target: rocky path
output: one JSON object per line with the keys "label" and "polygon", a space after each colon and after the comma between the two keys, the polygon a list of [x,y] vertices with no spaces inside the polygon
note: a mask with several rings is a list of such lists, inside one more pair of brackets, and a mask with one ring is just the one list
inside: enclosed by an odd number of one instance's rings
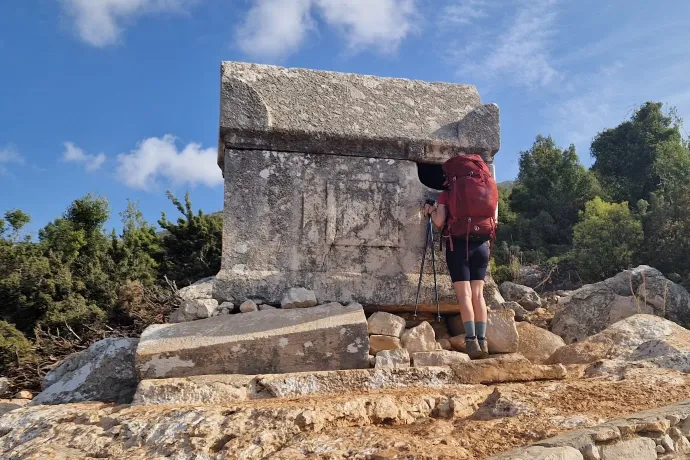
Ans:
{"label": "rocky path", "polygon": [[575,379],[489,386],[464,385],[442,390],[423,388],[342,394],[336,397],[316,397],[246,401],[217,407],[169,406],[118,406],[96,403],[28,407],[11,412],[0,419],[0,459],[73,459],[96,458],[131,459],[342,459],[434,459],[453,458],[480,459],[570,430],[595,425],[605,420],[687,399],[690,394],[690,376],[666,370],[641,369],[616,382],[604,379]]}

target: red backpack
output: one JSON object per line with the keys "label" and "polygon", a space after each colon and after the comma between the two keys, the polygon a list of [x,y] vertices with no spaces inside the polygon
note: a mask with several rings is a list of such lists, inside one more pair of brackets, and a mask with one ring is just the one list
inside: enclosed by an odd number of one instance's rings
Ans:
{"label": "red backpack", "polygon": [[442,166],[446,179],[445,185],[448,196],[448,215],[442,235],[450,239],[450,248],[453,252],[453,245],[451,236],[465,238],[468,243],[467,254],[469,258],[469,240],[491,241],[491,248],[495,239],[497,224],[495,216],[498,203],[498,188],[489,168],[480,155],[458,155],[446,161]]}

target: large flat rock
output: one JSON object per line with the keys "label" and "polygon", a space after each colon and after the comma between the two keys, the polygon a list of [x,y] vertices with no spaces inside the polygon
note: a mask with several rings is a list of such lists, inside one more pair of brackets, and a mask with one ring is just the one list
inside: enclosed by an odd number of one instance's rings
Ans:
{"label": "large flat rock", "polygon": [[361,306],[328,305],[315,308],[287,310],[267,310],[238,315],[225,315],[186,323],[155,325],[149,327],[142,334],[136,353],[136,367],[139,377],[143,379],[190,376],[212,374],[244,374],[248,375],[346,369],[369,368],[368,355],[369,347],[367,321]]}
{"label": "large flat rock", "polygon": [[240,62],[222,62],[219,165],[223,168],[223,148],[261,149],[418,160],[439,163],[453,154],[473,152],[493,156],[500,148],[499,111],[496,104],[482,104],[476,87],[472,85],[443,83],[295,68],[289,68]]}

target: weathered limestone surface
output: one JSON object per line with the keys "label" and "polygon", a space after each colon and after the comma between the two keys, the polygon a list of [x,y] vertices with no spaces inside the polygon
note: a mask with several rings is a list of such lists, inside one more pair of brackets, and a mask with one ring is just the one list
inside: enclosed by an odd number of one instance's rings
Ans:
{"label": "weathered limestone surface", "polygon": [[[417,163],[441,163],[454,155],[476,152],[491,161],[499,146],[498,106],[482,104],[474,86],[426,82],[228,62],[222,65],[219,163],[225,178],[225,203],[222,265],[215,288],[221,298],[239,303],[248,297],[271,304],[280,302],[285,291],[296,285],[312,290],[319,302],[361,302],[366,305],[410,307],[414,302],[425,231],[421,203],[436,194],[421,182]],[[444,263],[439,263],[440,301],[446,305],[457,304]],[[431,266],[427,263],[421,296],[422,304],[433,302]],[[444,260],[439,251],[436,259]]]}
{"label": "weathered limestone surface", "polygon": [[[497,153],[500,146],[498,107],[494,104],[482,105],[476,86],[440,83],[294,68],[287,68],[238,62],[222,62],[220,140],[225,146],[248,149],[263,149],[363,156],[441,162],[449,152]],[[222,168],[222,151],[218,160]]]}
{"label": "weathered limestone surface", "polygon": [[[539,458],[548,459],[577,459],[626,460],[639,459],[644,460],[686,458],[690,457],[690,443],[688,439],[690,432],[690,399],[679,403],[642,412],[623,418],[609,421],[594,427],[573,431],[551,438],[538,441],[535,445],[517,449],[490,458],[489,460],[511,460]],[[570,456],[561,456],[567,448]]]}
{"label": "weathered limestone surface", "polygon": [[71,355],[61,362],[45,376],[43,385],[44,390],[31,401],[30,405],[45,404],[57,404],[90,401],[129,403],[133,397],[137,384],[137,380],[134,362],[134,355],[137,347],[138,339],[122,338],[101,340],[85,350]]}
{"label": "weathered limestone surface", "polygon": [[151,326],[143,332],[136,354],[136,368],[141,378],[179,377],[208,374],[255,374],[362,368],[368,368],[368,354],[369,348],[366,319],[361,306],[342,306],[338,305],[286,310],[267,310],[239,315],[223,315],[199,321]]}

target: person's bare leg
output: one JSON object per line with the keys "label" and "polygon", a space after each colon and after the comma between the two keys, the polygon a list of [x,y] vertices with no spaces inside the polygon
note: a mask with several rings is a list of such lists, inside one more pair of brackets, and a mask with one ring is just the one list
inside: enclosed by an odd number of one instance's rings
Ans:
{"label": "person's bare leg", "polygon": [[470,282],[471,288],[471,297],[475,322],[475,329],[478,341],[484,356],[488,356],[488,348],[486,340],[487,317],[488,317],[486,302],[483,295],[484,281],[482,280],[474,280]]}
{"label": "person's bare leg", "polygon": [[466,281],[461,281],[453,283],[453,284],[459,304],[461,316],[463,322],[475,321],[472,299],[470,282]]}

